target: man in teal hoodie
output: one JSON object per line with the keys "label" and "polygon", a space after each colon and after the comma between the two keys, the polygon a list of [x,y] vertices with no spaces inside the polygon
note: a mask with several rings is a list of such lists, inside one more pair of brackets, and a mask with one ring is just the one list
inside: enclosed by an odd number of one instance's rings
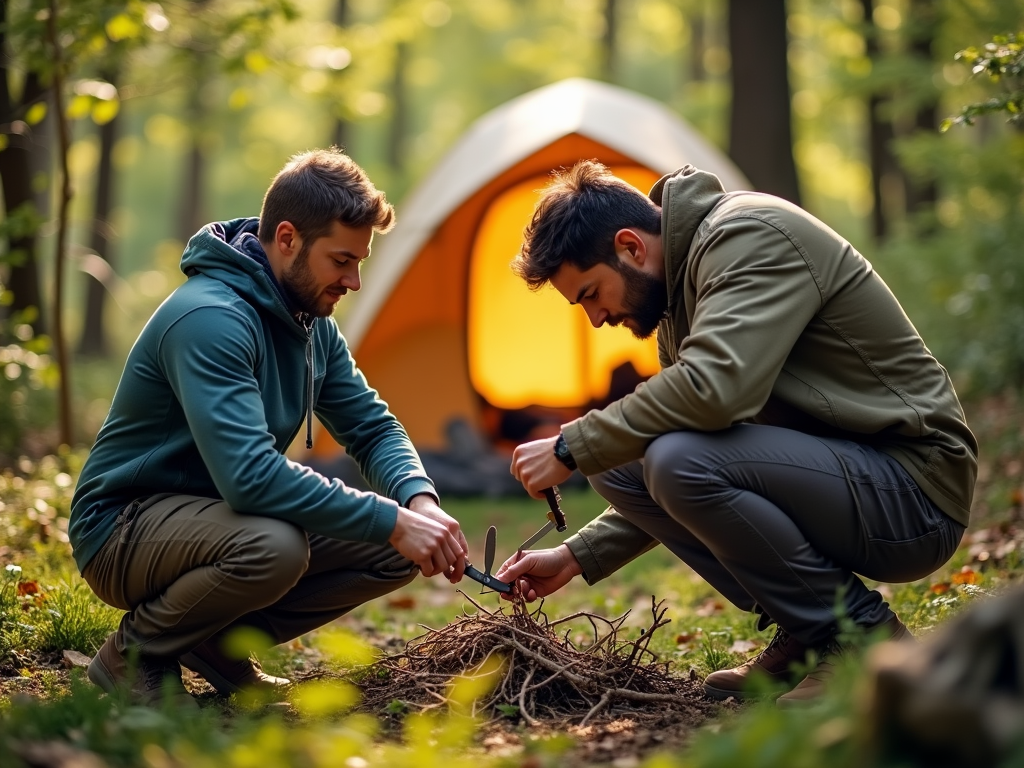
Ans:
{"label": "man in teal hoodie", "polygon": [[[341,297],[360,288],[360,267],[370,254],[372,234],[390,229],[395,211],[353,160],[333,148],[295,155],[267,189],[260,217],[207,225],[189,241],[180,264],[188,279],[155,311],[130,352],[110,410],[82,472],[72,503],[69,534],[83,577],[103,601],[128,612],[88,666],[89,679],[109,691],[126,686],[140,700],[193,702],[182,683],[180,663],[201,674],[222,694],[249,686],[272,687],[289,681],[265,675],[255,660],[231,658],[223,642],[236,628],[255,628],[277,643],[289,641],[413,580],[416,571],[460,581],[468,548],[458,523],[438,506],[438,497],[403,427],[364,380],[331,314]],[[303,426],[308,448],[314,414],[355,460],[374,492],[361,492],[288,459],[284,453]]]}
{"label": "man in teal hoodie", "polygon": [[[778,626],[775,637],[759,655],[734,669],[716,671],[705,680],[706,693],[719,699],[748,695],[756,677],[790,689],[778,702],[789,706],[816,699],[830,674],[838,641],[837,609],[864,631],[901,640],[910,634],[879,594],[858,577],[895,582],[924,578],[952,556],[968,523],[979,450],[946,372],[934,358],[886,285],[847,241],[799,207],[766,194],[725,191],[715,176],[688,166],[659,180],[648,197],[616,179],[600,164],[585,162],[557,176],[537,206],[515,269],[533,289],[551,283],[568,302],[581,306],[594,326],[623,324],[641,339],[657,332],[661,370],[626,397],[563,426],[558,437],[524,444],[514,452],[512,472],[535,497],[578,467],[611,507],[559,547],[506,562],[496,577],[517,580],[528,599],[550,594],[581,573],[591,585],[661,542],[739,608],[758,614],[758,627]],[[793,674],[811,651],[822,662],[802,680]]]}

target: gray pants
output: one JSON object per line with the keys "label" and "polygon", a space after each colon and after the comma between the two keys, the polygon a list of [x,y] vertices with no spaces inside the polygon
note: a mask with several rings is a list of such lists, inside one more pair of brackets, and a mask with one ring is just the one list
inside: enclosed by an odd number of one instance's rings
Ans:
{"label": "gray pants", "polygon": [[116,633],[115,645],[123,653],[133,648],[146,655],[178,657],[218,633],[226,634],[236,627],[252,627],[266,634],[275,643],[285,642],[333,620],[365,602],[408,584],[419,571],[391,546],[336,540],[308,533],[280,519],[235,513],[224,501],[193,496],[163,494],[134,503],[125,509],[111,538],[85,568],[83,578],[104,602],[127,611]]}
{"label": "gray pants", "polygon": [[761,614],[760,627],[770,619],[808,646],[819,646],[836,633],[837,599],[846,615],[859,625],[873,626],[892,614],[879,592],[868,589],[855,573],[879,581],[906,582],[927,576],[951,557],[966,529],[934,506],[898,462],[868,446],[843,440],[821,438],[782,428],[739,424],[717,433],[683,432],[665,434],[650,444],[643,460],[589,478],[594,488],[624,517],[662,543],[737,607]]}

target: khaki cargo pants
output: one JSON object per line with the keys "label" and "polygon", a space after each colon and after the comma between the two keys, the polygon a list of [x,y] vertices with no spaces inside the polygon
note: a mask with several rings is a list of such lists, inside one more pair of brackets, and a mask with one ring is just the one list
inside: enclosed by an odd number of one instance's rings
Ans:
{"label": "khaki cargo pants", "polygon": [[419,570],[388,544],[343,541],[312,534],[280,519],[235,513],[223,500],[192,496],[162,494],[131,503],[119,516],[113,535],[82,572],[85,580],[104,602],[127,611],[115,635],[116,648],[124,654],[131,648],[148,655],[178,657],[218,633],[224,635],[238,627],[252,627],[268,635],[274,643],[283,643],[323,625],[363,603],[396,590],[412,581]]}

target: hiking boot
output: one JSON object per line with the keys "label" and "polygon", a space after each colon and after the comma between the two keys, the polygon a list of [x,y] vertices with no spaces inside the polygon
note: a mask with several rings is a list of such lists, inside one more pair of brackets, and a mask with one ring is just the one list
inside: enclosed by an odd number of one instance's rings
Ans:
{"label": "hiking boot", "polygon": [[[776,702],[779,707],[786,708],[798,707],[811,704],[823,694],[830,680],[835,677],[837,666],[845,649],[837,643],[833,643],[831,647],[823,654],[814,669],[791,691],[779,697]],[[894,613],[890,619],[870,627],[865,627],[865,633],[869,638],[901,642],[915,642],[913,635]]]}
{"label": "hiking boot", "polygon": [[251,658],[236,660],[225,655],[220,649],[220,636],[214,636],[179,658],[181,664],[205,678],[222,696],[237,693],[246,688],[253,688],[266,691],[279,690],[292,683],[289,679],[272,676],[263,671],[258,661]]}
{"label": "hiking boot", "polygon": [[198,704],[184,687],[181,677],[181,669],[176,659],[140,654],[131,660],[117,650],[114,640],[114,634],[111,634],[94,656],[87,669],[88,679],[108,693],[114,693],[118,690],[127,690],[131,699],[137,703],[160,706],[165,700],[173,705],[198,709]]}
{"label": "hiking boot", "polygon": [[757,655],[735,668],[713,672],[704,680],[704,689],[707,695],[720,701],[731,697],[738,699],[750,698],[753,694],[752,689],[753,681],[757,680],[763,683],[792,685],[796,680],[791,669],[792,665],[804,663],[808,648],[780,627],[767,646]]}

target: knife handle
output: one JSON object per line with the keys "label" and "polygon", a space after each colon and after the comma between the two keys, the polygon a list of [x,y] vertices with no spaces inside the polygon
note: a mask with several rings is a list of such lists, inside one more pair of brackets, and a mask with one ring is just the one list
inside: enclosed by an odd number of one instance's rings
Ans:
{"label": "knife handle", "polygon": [[467,563],[464,573],[467,576],[481,584],[495,591],[507,594],[512,592],[512,585],[501,581],[488,574],[482,572]]}
{"label": "knife handle", "polygon": [[553,486],[542,490],[546,498],[558,532],[564,532],[567,527],[567,522],[565,516],[560,507],[560,497],[557,486]]}

